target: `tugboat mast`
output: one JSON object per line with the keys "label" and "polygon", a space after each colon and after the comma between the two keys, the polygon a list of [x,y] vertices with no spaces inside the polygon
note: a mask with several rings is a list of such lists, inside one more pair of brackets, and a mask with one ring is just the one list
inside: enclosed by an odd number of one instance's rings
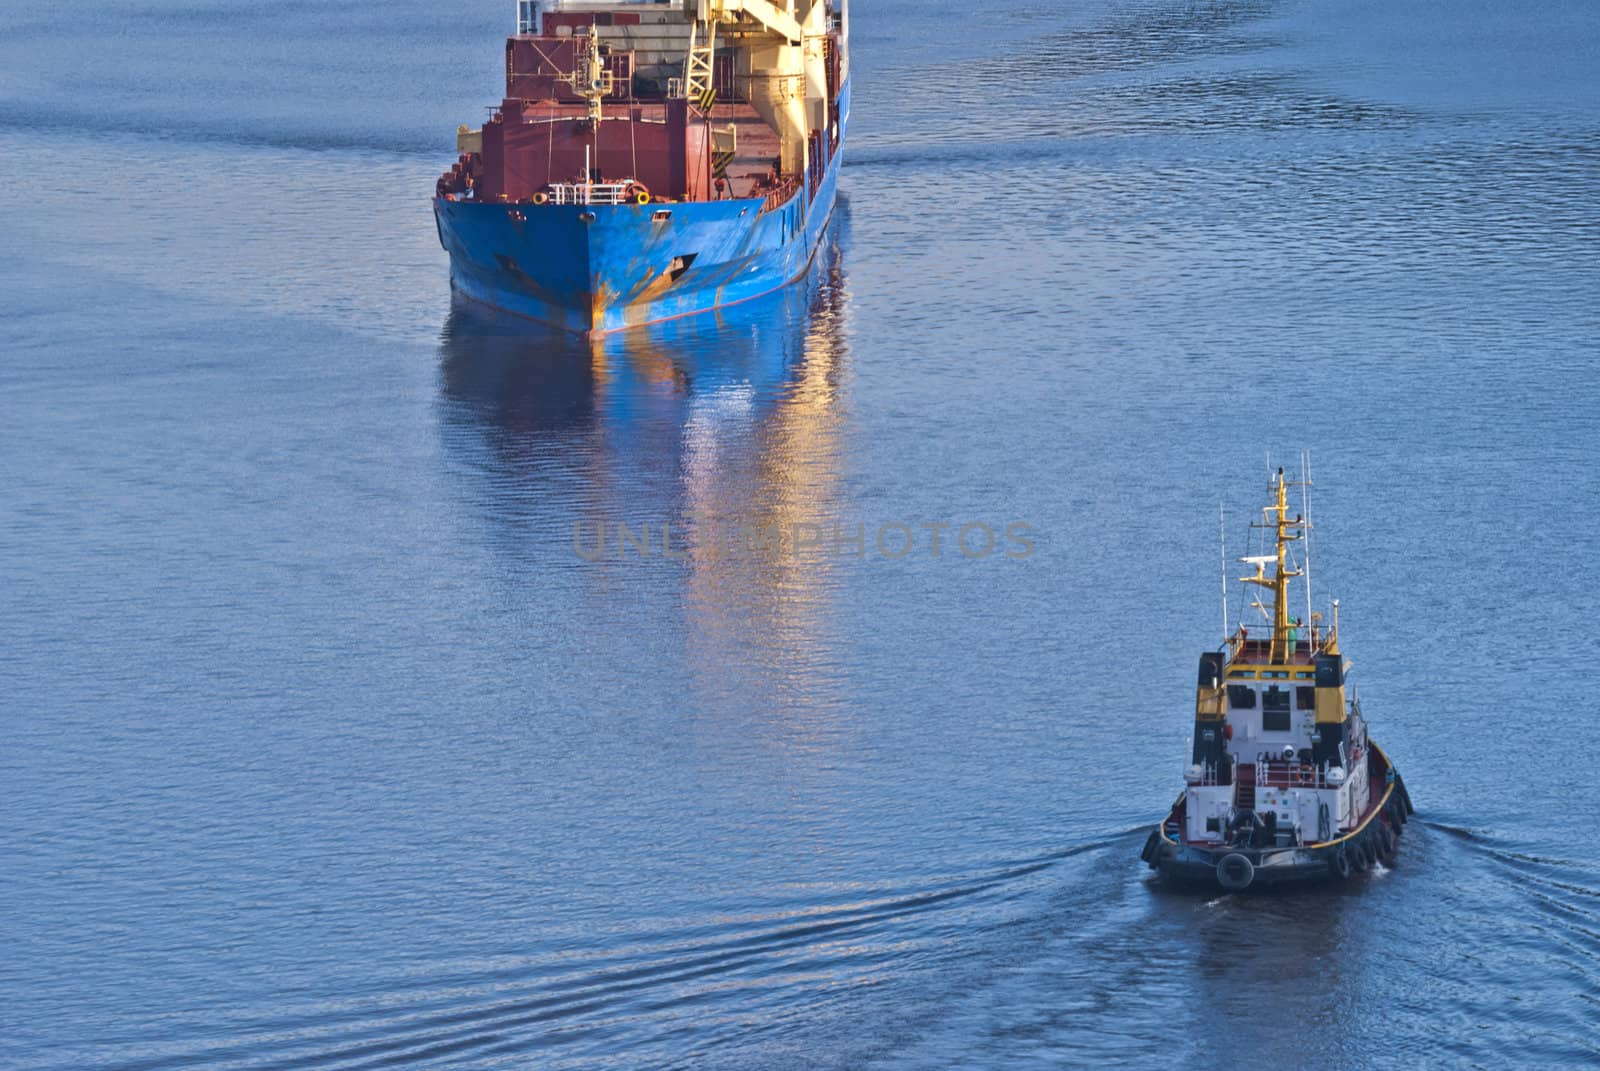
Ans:
{"label": "tugboat mast", "polygon": [[[1245,559],[1256,564],[1256,575],[1238,578],[1243,582],[1266,588],[1273,592],[1273,631],[1271,639],[1269,661],[1275,664],[1288,662],[1293,653],[1290,637],[1287,590],[1289,580],[1303,575],[1302,570],[1287,569],[1287,543],[1303,538],[1305,523],[1303,517],[1288,518],[1287,487],[1283,471],[1280,467],[1269,489],[1275,492],[1276,501],[1262,510],[1267,523],[1251,527],[1275,529],[1276,555]],[[1274,560],[1275,570],[1271,576],[1265,575],[1264,566],[1268,560]]]}

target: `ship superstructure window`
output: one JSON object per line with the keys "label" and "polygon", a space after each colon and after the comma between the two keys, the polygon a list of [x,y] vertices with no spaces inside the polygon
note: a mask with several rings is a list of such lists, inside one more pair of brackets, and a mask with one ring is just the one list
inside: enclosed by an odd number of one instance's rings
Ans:
{"label": "ship superstructure window", "polygon": [[1263,706],[1263,731],[1285,732],[1290,730],[1290,693],[1273,685],[1262,694]]}
{"label": "ship superstructure window", "polygon": [[1313,710],[1315,706],[1315,688],[1311,686],[1297,686],[1296,691],[1296,707],[1300,710]]}
{"label": "ship superstructure window", "polygon": [[1256,694],[1253,688],[1245,685],[1236,685],[1230,684],[1228,688],[1229,704],[1232,709],[1253,709],[1256,705]]}

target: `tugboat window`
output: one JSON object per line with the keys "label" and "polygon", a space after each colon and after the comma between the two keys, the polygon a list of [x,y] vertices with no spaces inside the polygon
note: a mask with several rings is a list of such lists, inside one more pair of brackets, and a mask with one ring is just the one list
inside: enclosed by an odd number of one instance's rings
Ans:
{"label": "tugboat window", "polygon": [[1315,706],[1315,688],[1311,686],[1298,686],[1296,690],[1296,707],[1300,710],[1312,710]]}
{"label": "tugboat window", "polygon": [[1274,686],[1263,693],[1263,731],[1290,731],[1290,696],[1287,691]]}
{"label": "tugboat window", "polygon": [[1244,685],[1228,685],[1229,706],[1234,709],[1252,709],[1256,706],[1254,689]]}

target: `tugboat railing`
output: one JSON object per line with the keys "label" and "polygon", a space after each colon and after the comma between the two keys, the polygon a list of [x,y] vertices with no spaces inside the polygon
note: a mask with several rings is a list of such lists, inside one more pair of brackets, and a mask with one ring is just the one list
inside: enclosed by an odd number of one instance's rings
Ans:
{"label": "tugboat railing", "polygon": [[1263,758],[1257,762],[1257,784],[1262,787],[1283,788],[1310,788],[1323,789],[1334,787],[1327,783],[1325,768],[1296,761],[1270,760]]}

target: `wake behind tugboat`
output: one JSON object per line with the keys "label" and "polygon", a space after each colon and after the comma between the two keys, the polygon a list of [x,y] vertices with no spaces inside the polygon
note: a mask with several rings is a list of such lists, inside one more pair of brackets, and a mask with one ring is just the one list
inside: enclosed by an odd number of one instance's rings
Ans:
{"label": "wake behind tugboat", "polygon": [[1185,773],[1186,786],[1165,821],[1148,836],[1141,858],[1167,882],[1240,891],[1250,887],[1345,879],[1394,857],[1401,832],[1414,809],[1402,779],[1388,757],[1370,738],[1357,696],[1346,688],[1350,664],[1341,652],[1336,600],[1331,627],[1323,627],[1321,614],[1312,614],[1309,626],[1289,616],[1289,581],[1308,572],[1291,564],[1290,544],[1303,540],[1310,525],[1307,516],[1289,517],[1286,479],[1279,468],[1271,487],[1275,497],[1257,528],[1273,531],[1276,552],[1241,559],[1257,569],[1242,581],[1272,592],[1271,631],[1267,638],[1251,636],[1244,625],[1230,635],[1221,649],[1201,654],[1191,763]]}

